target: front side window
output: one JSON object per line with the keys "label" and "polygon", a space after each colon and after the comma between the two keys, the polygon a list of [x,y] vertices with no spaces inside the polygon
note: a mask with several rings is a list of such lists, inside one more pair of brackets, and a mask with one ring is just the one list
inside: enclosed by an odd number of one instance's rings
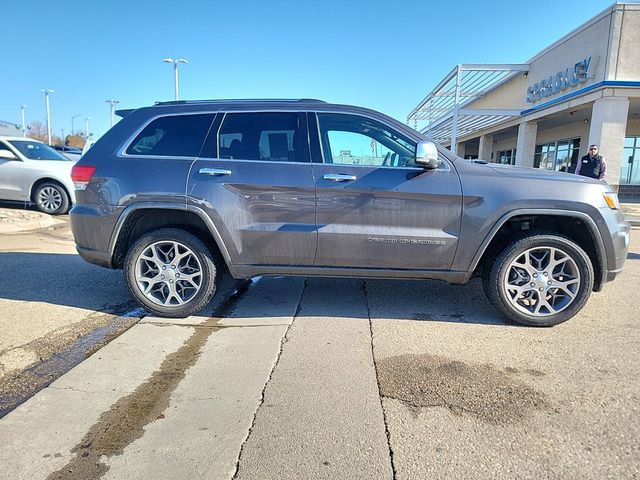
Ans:
{"label": "front side window", "polygon": [[206,136],[214,117],[214,114],[199,114],[197,115],[175,115],[158,118],[145,127],[125,151],[128,155],[159,156],[194,157],[199,156]]}
{"label": "front side window", "polygon": [[419,167],[415,162],[416,143],[385,125],[377,121],[355,115],[324,113],[318,113],[318,117],[324,158],[324,163],[386,167]]}
{"label": "front side window", "polygon": [[8,142],[29,160],[43,160],[66,161],[72,161],[58,152],[51,147],[43,143],[25,140],[12,140]]}
{"label": "front side window", "polygon": [[296,112],[258,112],[256,113],[227,113],[221,126],[218,140],[219,152],[218,157],[224,159],[232,159],[266,161],[309,162],[308,146],[305,114]]}

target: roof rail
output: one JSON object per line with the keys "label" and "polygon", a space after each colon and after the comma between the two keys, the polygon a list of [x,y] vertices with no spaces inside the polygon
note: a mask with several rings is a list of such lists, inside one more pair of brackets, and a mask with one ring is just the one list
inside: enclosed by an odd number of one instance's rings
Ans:
{"label": "roof rail", "polygon": [[291,102],[314,103],[327,103],[322,100],[308,98],[296,99],[266,98],[262,98],[260,99],[214,99],[192,100],[155,101],[155,105],[180,105],[193,104],[216,103],[230,103],[253,102]]}

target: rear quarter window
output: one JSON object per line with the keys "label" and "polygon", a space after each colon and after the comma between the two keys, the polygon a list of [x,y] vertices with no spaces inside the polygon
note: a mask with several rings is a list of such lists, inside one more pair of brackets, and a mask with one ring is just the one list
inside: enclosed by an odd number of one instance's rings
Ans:
{"label": "rear quarter window", "polygon": [[200,153],[205,139],[215,115],[211,114],[200,114],[196,115],[175,115],[158,118],[154,120],[142,130],[125,151],[128,155],[145,156],[197,157]]}

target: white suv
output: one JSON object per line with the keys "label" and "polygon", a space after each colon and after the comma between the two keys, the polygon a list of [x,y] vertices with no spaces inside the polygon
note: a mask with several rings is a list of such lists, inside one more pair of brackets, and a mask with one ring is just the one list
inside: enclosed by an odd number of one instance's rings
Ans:
{"label": "white suv", "polygon": [[66,213],[75,201],[74,192],[74,186],[70,175],[74,162],[44,143],[33,139],[21,137],[6,137],[0,136],[0,200],[29,201],[33,202],[40,211],[54,215]]}

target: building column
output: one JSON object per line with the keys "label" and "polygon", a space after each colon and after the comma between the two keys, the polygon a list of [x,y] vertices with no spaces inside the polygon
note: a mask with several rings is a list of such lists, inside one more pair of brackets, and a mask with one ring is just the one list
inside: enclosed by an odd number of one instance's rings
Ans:
{"label": "building column", "polygon": [[537,134],[537,122],[524,122],[519,125],[516,152],[516,160],[515,164],[520,166],[533,167],[534,163],[534,157]]}
{"label": "building column", "polygon": [[478,159],[488,161],[486,162],[491,162],[495,159],[492,158],[493,148],[493,135],[487,134],[489,135],[484,135],[480,136],[479,145]]}
{"label": "building column", "polygon": [[456,155],[457,155],[463,158],[465,157],[466,150],[466,146],[464,142],[461,142],[457,144]]}
{"label": "building column", "polygon": [[620,182],[620,175],[629,106],[629,99],[625,97],[604,97],[595,101],[592,110],[588,143],[580,148],[587,155],[589,145],[596,144],[599,148],[599,154],[603,156],[607,163],[607,171],[605,180],[617,190]]}

